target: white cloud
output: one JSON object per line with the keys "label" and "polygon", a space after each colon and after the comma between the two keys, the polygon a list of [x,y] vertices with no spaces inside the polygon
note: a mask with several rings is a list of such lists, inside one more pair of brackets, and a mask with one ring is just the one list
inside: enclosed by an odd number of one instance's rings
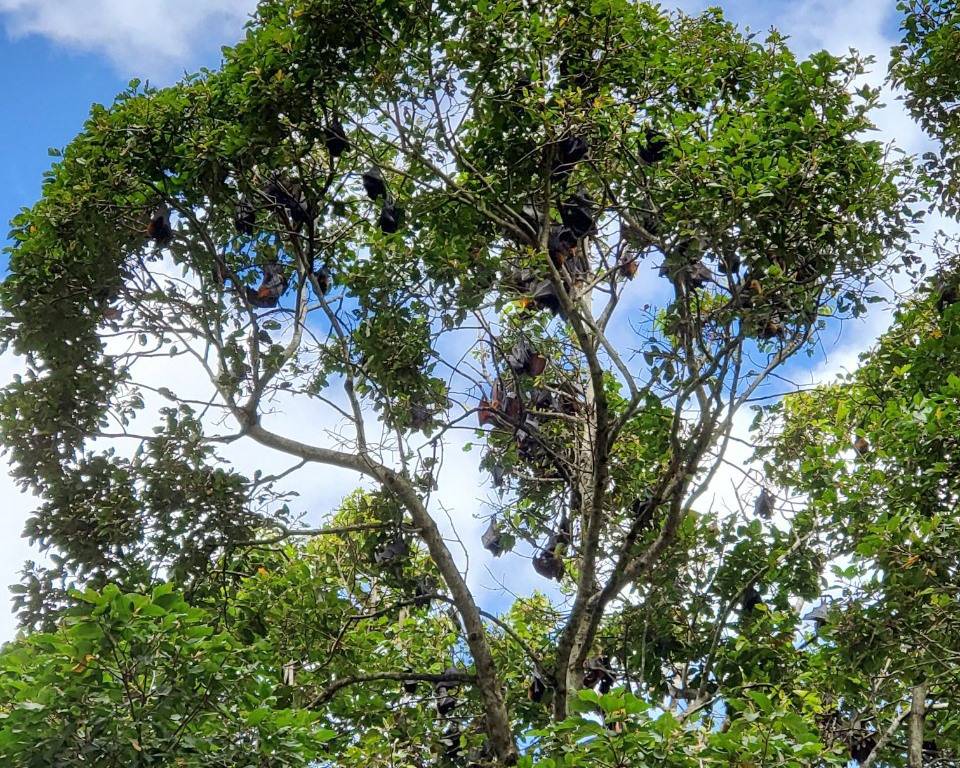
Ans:
{"label": "white cloud", "polygon": [[695,14],[713,6],[721,5],[725,17],[740,25],[761,34],[772,28],[789,37],[789,48],[799,55],[808,55],[823,48],[837,55],[852,47],[865,52],[880,54],[879,60],[883,66],[890,43],[884,31],[890,28],[890,19],[896,11],[896,0],[846,0],[842,2],[827,0],[795,0],[789,3],[758,0],[733,0],[722,4],[701,0],[682,0],[672,4],[689,14]]}
{"label": "white cloud", "polygon": [[255,0],[154,0],[150,2],[132,2],[125,0],[0,0],[0,19],[7,34],[13,37],[39,35],[77,52],[98,54],[106,57],[122,77],[148,77],[156,81],[167,81],[210,62],[210,58],[223,44],[232,44],[241,39],[243,25],[256,5]]}

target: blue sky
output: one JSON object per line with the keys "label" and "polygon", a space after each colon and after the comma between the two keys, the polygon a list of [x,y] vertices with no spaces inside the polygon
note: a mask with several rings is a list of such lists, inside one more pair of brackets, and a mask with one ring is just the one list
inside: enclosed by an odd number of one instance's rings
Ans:
{"label": "blue sky", "polygon": [[[223,7],[237,7],[220,15],[227,20],[211,24],[208,16],[196,18],[197,28],[185,34],[191,44],[127,46],[126,40],[139,41],[151,34],[177,36],[180,24],[152,30],[145,17],[139,29],[115,22],[97,16],[110,10],[110,2],[72,3],[75,9],[83,5],[86,29],[100,29],[100,35],[82,43],[72,38],[83,35],[84,25],[76,26],[68,13],[60,17],[52,12],[65,4],[44,0],[27,4],[9,0],[0,0],[0,99],[4,115],[0,120],[0,216],[5,224],[19,208],[32,205],[40,193],[42,174],[51,165],[48,148],[62,148],[77,133],[94,102],[109,104],[132,78],[150,79],[156,85],[168,84],[184,73],[218,65],[221,45],[231,44],[242,36],[242,25],[252,4],[248,2],[221,2]],[[184,3],[152,2],[126,4],[166,6],[171,15]],[[41,11],[49,6],[51,19]]]}
{"label": "blue sky", "polygon": [[[79,130],[93,102],[107,103],[135,77],[163,86],[187,72],[218,65],[220,46],[234,43],[243,35],[243,25],[255,4],[250,0],[84,0],[0,0],[0,102],[3,106],[0,121],[0,216],[5,222],[38,197],[43,173],[52,164],[47,149],[63,147]],[[890,45],[896,40],[898,21],[894,0],[745,0],[709,3],[687,0],[678,6],[691,13],[712,5],[720,5],[732,19],[761,33],[773,25],[792,38],[792,46],[800,55],[824,48],[840,54],[852,47],[878,58],[869,82],[881,83]],[[15,582],[22,562],[33,554],[18,536],[33,500],[21,496],[2,471],[0,463],[0,492],[4,509],[2,520],[6,536],[0,539],[0,642],[13,636],[14,623],[5,606],[3,586]],[[867,322],[845,327],[842,337],[829,340],[830,353],[813,360],[805,376],[811,381],[822,380],[854,364],[856,357],[885,326],[889,316],[880,311]],[[892,139],[912,153],[926,148],[925,139],[891,97],[888,108],[878,119],[882,139]],[[505,570],[484,560],[472,563],[471,583],[495,589]],[[13,357],[0,358],[0,383],[7,381],[20,363]],[[475,472],[476,452],[464,463],[463,472]],[[306,500],[318,489],[302,489]],[[464,486],[462,474],[453,495]]]}

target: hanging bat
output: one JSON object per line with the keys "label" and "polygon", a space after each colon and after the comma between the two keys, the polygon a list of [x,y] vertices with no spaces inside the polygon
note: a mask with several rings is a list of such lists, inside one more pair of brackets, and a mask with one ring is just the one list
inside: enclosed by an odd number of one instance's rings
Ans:
{"label": "hanging bat", "polygon": [[766,488],[762,488],[760,493],[755,501],[754,512],[756,516],[769,521],[773,515],[775,502],[775,498],[768,492]]}
{"label": "hanging bat", "polygon": [[495,557],[499,557],[504,551],[502,545],[501,538],[501,534],[495,518],[490,521],[486,530],[481,537],[482,546],[490,552]]}
{"label": "hanging bat", "polygon": [[560,311],[561,306],[559,298],[555,288],[549,280],[540,280],[533,288],[530,298],[536,308],[542,310],[549,310],[553,315],[557,315]]}
{"label": "hanging bat", "polygon": [[518,375],[538,376],[543,374],[547,361],[545,357],[534,351],[526,341],[521,339],[506,356],[506,362],[513,372]]}
{"label": "hanging bat", "polygon": [[[458,704],[457,698],[453,695],[459,689],[459,685],[456,681],[450,680],[443,680],[435,683],[433,687],[436,697],[436,705],[438,713],[442,716],[448,715]],[[444,675],[456,675],[461,672],[456,666],[450,666],[444,670]]]}
{"label": "hanging bat", "polygon": [[752,584],[743,593],[741,604],[742,616],[752,612],[758,606],[763,604],[762,596],[758,590]]}
{"label": "hanging bat", "polygon": [[500,427],[509,426],[519,422],[523,414],[523,405],[519,396],[515,393],[507,394],[502,383],[498,380],[494,386],[489,399],[483,396],[480,401],[478,411],[478,419],[481,427],[490,424]]}
{"label": "hanging bat", "polygon": [[597,232],[594,212],[595,202],[582,184],[577,192],[560,205],[560,212],[563,223],[571,231],[575,238],[580,239]]}
{"label": "hanging bat", "polygon": [[639,149],[639,155],[641,159],[645,164],[650,165],[659,162],[663,160],[668,142],[664,135],[650,126],[645,127],[645,142]]}
{"label": "hanging bat", "polygon": [[320,292],[320,295],[325,295],[329,290],[331,286],[331,279],[330,274],[326,266],[322,266],[313,273],[313,274],[317,282],[317,286]]}
{"label": "hanging bat", "polygon": [[362,183],[367,196],[374,201],[382,197],[387,198],[388,192],[382,171],[375,165],[362,174]]}
{"label": "hanging bat", "polygon": [[557,532],[551,540],[548,546],[555,551],[559,548],[567,548],[572,542],[572,528],[570,519],[566,512],[564,512],[559,523]]}
{"label": "hanging bat", "polygon": [[539,211],[535,206],[527,204],[522,206],[520,218],[522,227],[527,234],[529,239],[532,244],[539,240],[542,222],[542,217]]}
{"label": "hanging bat", "polygon": [[533,390],[531,394],[530,408],[541,411],[548,411],[554,408],[553,394],[547,387],[542,387]]}
{"label": "hanging bat", "polygon": [[571,173],[575,165],[585,158],[589,150],[589,144],[582,138],[575,135],[570,135],[563,138],[559,143],[556,156],[553,165],[553,172],[559,177],[563,178]]}
{"label": "hanging bat", "polygon": [[503,413],[506,417],[509,425],[520,421],[523,414],[523,405],[519,395],[512,393],[505,398],[503,405]]}
{"label": "hanging bat", "polygon": [[399,207],[391,200],[387,200],[384,204],[379,215],[378,224],[381,230],[385,234],[393,234],[397,232],[400,226],[403,216],[403,209]]}
{"label": "hanging bat", "polygon": [[480,426],[484,426],[497,423],[497,412],[502,406],[505,399],[505,394],[503,384],[498,379],[492,388],[489,400],[485,395],[481,397],[478,409],[478,419]]}
{"label": "hanging bat", "polygon": [[861,764],[869,757],[875,747],[877,742],[877,734],[864,730],[855,731],[851,730],[848,735],[848,740],[849,750],[851,758]]}
{"label": "hanging bat", "polygon": [[462,730],[454,723],[445,730],[440,739],[440,746],[442,747],[444,756],[447,760],[458,763],[463,753],[463,749],[461,745]]}
{"label": "hanging bat", "polygon": [[547,246],[549,258],[559,270],[575,256],[575,251],[577,243],[577,238],[571,229],[554,223],[550,229]]}
{"label": "hanging bat", "polygon": [[535,423],[529,415],[518,429],[516,435],[516,445],[518,454],[523,460],[534,463],[538,463],[547,456],[546,449],[539,439],[534,435]]}
{"label": "hanging bat", "polygon": [[409,546],[406,540],[401,536],[397,536],[393,540],[374,552],[373,558],[376,565],[388,565],[409,554]]}
{"label": "hanging bat", "polygon": [[270,202],[271,206],[277,209],[284,209],[289,213],[292,223],[298,227],[310,220],[308,200],[301,186],[293,182],[286,182],[276,177],[263,189],[263,194]]}
{"label": "hanging bat", "polygon": [[221,288],[225,286],[226,282],[230,277],[229,268],[223,259],[219,254],[215,254],[211,273],[214,283]]}
{"label": "hanging bat", "polygon": [[349,150],[351,146],[346,134],[343,124],[338,120],[332,120],[324,127],[323,132],[325,144],[328,151],[333,158],[337,158]]}
{"label": "hanging bat", "polygon": [[820,605],[815,607],[801,618],[805,621],[812,621],[817,632],[826,624],[829,619],[832,608],[831,604],[826,600],[822,600]]}
{"label": "hanging bat", "polygon": [[233,220],[236,230],[241,234],[253,236],[256,220],[256,212],[254,207],[245,196],[238,201],[234,208]]}
{"label": "hanging bat", "polygon": [[632,280],[636,275],[638,271],[638,261],[636,257],[634,257],[623,261],[619,264],[618,269],[619,274],[626,279]]}
{"label": "hanging bat", "polygon": [[596,655],[585,660],[583,682],[584,686],[588,688],[593,688],[599,684],[601,693],[608,693],[612,686],[615,679],[615,675],[610,665],[610,656]]}
{"label": "hanging bat", "polygon": [[255,290],[247,288],[246,293],[247,300],[250,305],[257,308],[273,308],[278,306],[280,296],[286,291],[289,281],[281,266],[278,262],[269,262],[262,267],[262,281],[259,287]]}
{"label": "hanging bat", "polygon": [[436,592],[437,586],[435,579],[428,575],[423,575],[417,581],[415,587],[413,603],[415,607],[425,607],[429,608],[432,598],[429,596]]}
{"label": "hanging bat", "polygon": [[161,205],[154,213],[147,226],[147,235],[151,239],[159,246],[164,246],[169,244],[172,240],[173,236],[173,232],[170,221],[170,212],[169,207],[165,205]]}
{"label": "hanging bat", "polygon": [[540,673],[535,671],[532,676],[528,688],[527,695],[529,700],[537,704],[542,701],[547,689],[546,684]]}
{"label": "hanging bat", "polygon": [[774,339],[783,337],[787,331],[779,322],[779,316],[774,316],[763,324],[758,334],[759,338],[766,341],[770,341]]}
{"label": "hanging bat", "polygon": [[700,261],[695,266],[688,275],[688,284],[693,288],[702,288],[706,283],[715,281],[715,277],[713,272],[707,265]]}
{"label": "hanging bat", "polygon": [[638,531],[642,531],[648,528],[652,522],[654,513],[656,509],[652,499],[647,498],[643,499],[637,498],[632,505],[632,510]]}
{"label": "hanging bat", "polygon": [[534,556],[532,563],[535,571],[540,575],[546,578],[561,581],[565,571],[564,565],[562,559],[553,551],[549,549],[543,549]]}
{"label": "hanging bat", "polygon": [[422,430],[432,423],[432,414],[426,407],[419,403],[413,403],[410,407],[410,428],[414,430]]}
{"label": "hanging bat", "polygon": [[960,300],[960,292],[958,292],[958,286],[956,283],[950,284],[941,274],[933,284],[938,293],[936,304],[938,311],[942,314],[946,308],[956,303]]}

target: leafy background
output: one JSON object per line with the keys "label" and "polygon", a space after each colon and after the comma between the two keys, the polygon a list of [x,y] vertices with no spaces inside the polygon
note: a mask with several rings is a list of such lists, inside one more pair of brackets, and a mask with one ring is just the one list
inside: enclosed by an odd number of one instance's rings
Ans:
{"label": "leafy background", "polygon": [[[133,9],[131,4],[101,0],[80,5],[51,1],[0,0],[0,19],[5,37],[0,48],[0,65],[5,73],[17,73],[0,81],[0,102],[12,106],[0,121],[0,211],[11,214],[37,200],[41,175],[51,161],[46,149],[63,147],[75,134],[93,102],[109,103],[133,76],[160,86],[173,82],[185,72],[218,65],[220,45],[236,42],[253,3],[211,0],[187,4],[157,0],[144,9]],[[823,48],[839,53],[851,47],[878,59],[864,82],[881,87],[890,48],[898,39],[899,15],[892,0],[831,3],[820,0],[739,2],[722,3],[728,19],[761,32],[773,25],[789,37],[793,51],[802,56]],[[875,308],[865,319],[850,322],[823,335],[821,352],[812,358],[800,357],[787,369],[793,380],[804,385],[831,380],[837,372],[855,369],[856,358],[889,324],[891,315]],[[489,475],[478,470],[479,453],[447,452],[445,478],[456,478],[451,487],[440,485],[438,499],[456,501],[457,527],[465,540],[475,540],[484,525],[472,517],[484,492],[479,489],[475,505],[462,497],[462,487],[482,487]],[[0,478],[0,494],[5,501],[4,521],[10,534],[0,540],[0,586],[16,582],[24,560],[37,556],[16,536],[33,504],[4,476]],[[351,476],[328,468],[321,476],[300,473],[290,487],[299,494],[290,507],[313,518],[334,507],[356,484]],[[929,142],[893,94],[885,91],[887,108],[873,115],[883,140],[893,139],[907,152],[922,152]],[[480,551],[471,554],[470,584],[496,588],[510,567]],[[259,468],[266,473],[282,469],[280,458],[261,451],[240,448],[223,452],[248,474]],[[312,422],[310,411],[297,404],[278,416],[285,431],[295,433],[307,422],[317,431],[329,425]],[[523,593],[544,584],[529,568],[511,576],[510,586]],[[729,477],[722,472],[715,482],[716,498],[702,501],[722,506],[730,500]],[[0,357],[0,378],[6,381],[21,368],[18,360],[10,354]],[[0,640],[14,634],[13,616],[0,609]],[[483,604],[501,607],[496,592],[479,591]],[[705,9],[710,3],[684,2],[676,6],[691,13]],[[737,429],[744,434],[751,414],[744,412],[737,417]],[[732,444],[729,458],[736,462],[748,452]],[[932,218],[925,224],[928,230],[950,225]],[[635,301],[645,300],[641,287]]]}

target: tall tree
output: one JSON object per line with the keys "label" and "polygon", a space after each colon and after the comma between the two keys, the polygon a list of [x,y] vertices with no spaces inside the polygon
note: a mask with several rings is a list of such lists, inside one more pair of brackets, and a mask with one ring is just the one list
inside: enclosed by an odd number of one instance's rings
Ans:
{"label": "tall tree", "polygon": [[[862,765],[946,766],[955,764],[959,751],[956,691],[960,674],[955,649],[960,641],[955,596],[960,582],[956,508],[959,490],[956,457],[959,329],[956,311],[960,269],[955,239],[941,234],[933,250],[939,259],[934,276],[900,302],[893,325],[874,348],[862,356],[858,371],[814,392],[791,396],[774,408],[774,441],[767,466],[785,487],[801,494],[808,504],[800,514],[809,520],[829,562],[833,561],[832,593],[841,599],[824,612],[832,629],[820,652],[833,692],[832,726],[855,720],[864,734]],[[912,115],[938,144],[938,151],[925,154],[922,168],[932,205],[956,219],[960,197],[957,172],[960,89],[960,10],[954,0],[901,2],[903,41],[892,51],[891,80],[905,90],[904,100]]]}
{"label": "tall tree", "polygon": [[844,380],[804,395],[791,395],[777,408],[779,437],[767,467],[782,484],[808,498],[808,506],[797,516],[808,520],[826,563],[831,563],[830,593],[835,599],[823,616],[832,628],[821,651],[825,690],[831,690],[834,721],[861,723],[869,739],[864,751],[870,765],[948,765],[960,753],[955,712],[960,667],[954,650],[960,642],[960,616],[955,607],[960,549],[956,546],[958,481],[955,453],[957,413],[957,321],[954,308],[940,301],[936,293],[902,306],[895,325],[863,360],[859,369]]}
{"label": "tall tree", "polygon": [[897,5],[905,15],[901,27],[904,36],[900,44],[894,48],[890,71],[892,81],[905,89],[905,102],[913,117],[940,146],[940,153],[927,153],[925,168],[939,186],[938,201],[954,219],[960,214],[960,108],[960,67],[957,63],[960,52],[960,8],[954,0],[905,0]]}
{"label": "tall tree", "polygon": [[[263,1],[244,41],[226,52],[223,67],[159,91],[134,85],[109,108],[98,107],[50,173],[40,202],[16,217],[10,275],[2,286],[6,341],[29,368],[0,398],[0,428],[21,482],[41,499],[28,533],[55,556],[53,568],[33,568],[21,599],[26,625],[50,629],[81,600],[69,587],[142,593],[168,578],[228,626],[243,636],[237,607],[250,583],[275,571],[256,554],[298,535],[272,477],[242,477],[217,457],[216,446],[243,440],[289,456],[296,467],[333,466],[364,476],[374,489],[349,502],[326,534],[338,537],[337,566],[314,567],[299,547],[285,552],[297,562],[275,596],[284,623],[304,621],[284,667],[285,683],[316,695],[286,703],[323,711],[331,729],[375,721],[408,727],[381,689],[407,680],[433,683],[451,749],[476,737],[501,764],[513,764],[525,729],[564,721],[586,701],[616,720],[615,708],[587,689],[625,684],[633,710],[647,700],[703,727],[700,742],[679,726],[670,738],[677,760],[708,742],[729,760],[750,707],[766,716],[749,747],[806,765],[814,738],[802,719],[780,722],[786,710],[812,711],[792,688],[794,599],[819,592],[807,527],[785,528],[693,507],[721,466],[735,415],[792,356],[815,345],[822,317],[858,315],[910,236],[911,194],[879,143],[861,140],[878,93],[852,86],[864,62],[820,53],[798,62],[775,33],[762,41],[742,35],[714,11],[692,19],[623,0],[565,4]],[[564,606],[523,598],[505,619],[482,611],[442,533],[433,496],[451,434],[480,430],[484,466],[501,492],[486,542],[559,584]],[[333,437],[311,443],[276,431],[268,412],[296,398],[308,399],[338,424]],[[437,603],[399,641],[415,666],[401,669],[380,621],[435,594]],[[354,727],[338,743],[339,755],[360,762],[378,750]],[[318,578],[307,590],[322,606],[300,612],[283,603],[298,582]],[[190,363],[206,373],[207,393],[186,393],[176,367]],[[166,398],[152,434],[140,428],[152,393]],[[514,687],[530,668],[536,712]],[[725,728],[709,738],[718,700],[729,708]],[[637,751],[666,719],[629,742]],[[467,665],[442,671],[459,647]],[[275,649],[291,641],[267,630]],[[438,605],[453,606],[449,628]]]}

